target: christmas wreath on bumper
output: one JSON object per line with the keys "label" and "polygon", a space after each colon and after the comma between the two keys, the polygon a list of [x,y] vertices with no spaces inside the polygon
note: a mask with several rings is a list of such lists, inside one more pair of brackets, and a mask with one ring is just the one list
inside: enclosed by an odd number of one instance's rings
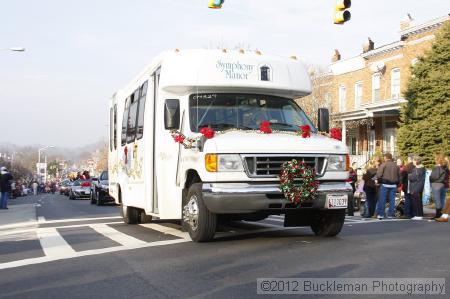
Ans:
{"label": "christmas wreath on bumper", "polygon": [[[298,161],[295,159],[283,163],[281,170],[280,177],[280,190],[284,193],[285,198],[289,199],[293,203],[299,205],[304,202],[310,200],[315,199],[316,195],[317,195],[318,183],[316,179],[316,175],[315,170],[302,161]],[[301,182],[298,184],[294,184],[294,180],[297,178],[301,179]]]}

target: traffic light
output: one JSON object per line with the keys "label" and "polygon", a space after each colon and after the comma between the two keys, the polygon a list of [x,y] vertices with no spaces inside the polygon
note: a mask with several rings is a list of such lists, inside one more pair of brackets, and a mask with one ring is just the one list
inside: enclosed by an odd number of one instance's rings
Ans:
{"label": "traffic light", "polygon": [[208,3],[208,7],[214,9],[219,9],[221,8],[223,3],[224,3],[224,0],[209,0]]}
{"label": "traffic light", "polygon": [[343,24],[351,18],[351,14],[347,9],[351,7],[351,0],[336,0],[335,3],[334,23],[335,24]]}

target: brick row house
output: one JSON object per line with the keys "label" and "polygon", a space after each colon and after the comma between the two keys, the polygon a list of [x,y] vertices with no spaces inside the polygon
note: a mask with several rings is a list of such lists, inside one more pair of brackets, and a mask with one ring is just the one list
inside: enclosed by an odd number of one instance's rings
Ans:
{"label": "brick row house", "polygon": [[395,157],[397,153],[396,142],[396,133],[398,126],[400,104],[406,102],[403,96],[411,70],[418,58],[431,48],[437,30],[439,30],[443,23],[450,19],[448,15],[420,24],[415,25],[409,14],[407,20],[400,22],[400,40],[376,48],[373,41],[369,38],[363,46],[363,52],[358,56],[342,60],[337,49],[327,72],[313,78],[313,94],[304,99],[299,100],[300,105],[305,107],[305,103],[328,107],[331,113],[332,125],[342,128],[343,141],[348,146],[352,162],[357,162],[359,168],[363,166],[375,152],[391,152]]}

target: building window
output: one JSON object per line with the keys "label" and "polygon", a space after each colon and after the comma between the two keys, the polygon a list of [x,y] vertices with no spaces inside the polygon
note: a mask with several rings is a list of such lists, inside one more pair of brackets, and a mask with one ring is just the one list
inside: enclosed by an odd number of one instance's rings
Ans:
{"label": "building window", "polygon": [[370,130],[369,134],[368,143],[368,150],[370,155],[372,155],[374,154],[376,149],[375,147],[376,143],[376,139],[375,130]]}
{"label": "building window", "polygon": [[344,112],[346,109],[346,87],[344,86],[340,86],[339,89],[339,112]]}
{"label": "building window", "polygon": [[383,137],[383,151],[386,152],[391,153],[394,157],[397,154],[395,144],[396,146],[396,128],[387,128],[384,130]]}
{"label": "building window", "polygon": [[392,69],[391,74],[391,98],[394,99],[399,99],[400,97],[400,69],[398,68],[394,68],[396,69]]}
{"label": "building window", "polygon": [[362,82],[357,82],[355,85],[355,109],[359,108],[361,104],[362,100],[362,86],[363,88]]}
{"label": "building window", "polygon": [[379,101],[380,99],[380,88],[381,74],[379,73],[374,73],[372,77],[372,102]]}

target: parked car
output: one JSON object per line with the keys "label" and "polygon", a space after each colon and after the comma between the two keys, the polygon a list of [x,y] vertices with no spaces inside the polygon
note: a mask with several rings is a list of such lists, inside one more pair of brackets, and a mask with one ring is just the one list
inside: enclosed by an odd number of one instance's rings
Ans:
{"label": "parked car", "polygon": [[61,182],[59,188],[59,193],[62,195],[64,195],[68,196],[69,195],[70,187],[70,182],[69,180],[65,180]]}
{"label": "parked car", "polygon": [[90,180],[84,180],[80,179],[75,181],[74,181],[70,187],[69,194],[69,199],[74,200],[72,199],[90,198],[91,190],[91,186],[92,184]]}
{"label": "parked car", "polygon": [[99,178],[97,183],[93,185],[91,192],[91,204],[96,204],[100,206],[107,202],[114,202],[114,200],[109,194],[109,189],[108,172],[107,170],[102,172]]}

